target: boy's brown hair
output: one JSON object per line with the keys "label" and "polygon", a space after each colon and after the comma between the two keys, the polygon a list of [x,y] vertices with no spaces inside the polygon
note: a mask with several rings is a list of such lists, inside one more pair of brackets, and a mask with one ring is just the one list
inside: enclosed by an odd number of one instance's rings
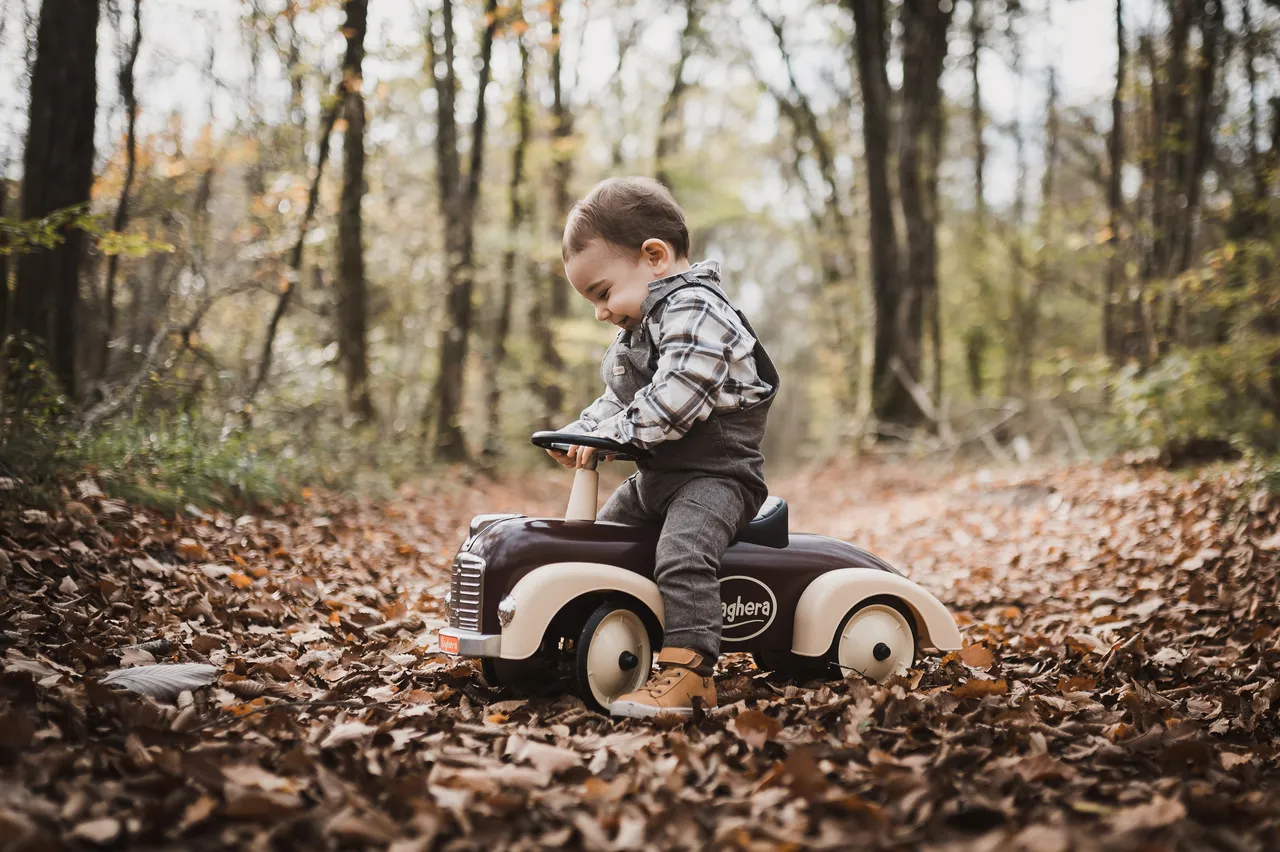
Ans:
{"label": "boy's brown hair", "polygon": [[687,258],[689,251],[689,235],[683,212],[668,189],[656,180],[645,177],[609,178],[597,184],[586,197],[575,204],[568,215],[562,242],[562,257],[566,260],[586,248],[592,240],[599,238],[617,247],[633,252],[639,252],[644,242],[651,238],[661,239],[670,245],[678,258]]}

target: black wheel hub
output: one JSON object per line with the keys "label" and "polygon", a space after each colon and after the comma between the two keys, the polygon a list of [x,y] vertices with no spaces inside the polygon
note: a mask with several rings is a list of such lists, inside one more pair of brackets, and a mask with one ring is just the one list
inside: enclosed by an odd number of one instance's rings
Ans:
{"label": "black wheel hub", "polygon": [[885,661],[891,656],[892,650],[887,644],[882,642],[876,644],[873,649],[873,655],[876,661],[881,662]]}
{"label": "black wheel hub", "polygon": [[637,656],[628,651],[623,651],[619,658],[619,665],[622,670],[629,671],[633,669],[637,666],[639,661]]}

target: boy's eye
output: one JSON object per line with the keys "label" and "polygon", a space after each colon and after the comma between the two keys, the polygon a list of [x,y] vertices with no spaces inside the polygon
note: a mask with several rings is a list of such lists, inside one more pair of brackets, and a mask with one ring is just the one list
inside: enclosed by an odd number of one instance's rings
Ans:
{"label": "boy's eye", "polygon": [[608,299],[610,291],[609,289],[605,289],[600,293],[599,298],[603,301]]}

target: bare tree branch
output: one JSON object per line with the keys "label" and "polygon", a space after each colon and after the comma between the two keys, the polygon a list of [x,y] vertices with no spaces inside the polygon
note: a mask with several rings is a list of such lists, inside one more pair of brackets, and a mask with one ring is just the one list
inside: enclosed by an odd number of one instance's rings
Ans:
{"label": "bare tree branch", "polygon": [[308,196],[308,203],[299,226],[299,232],[290,257],[288,274],[269,324],[255,380],[246,398],[244,407],[246,411],[251,409],[252,403],[268,375],[272,359],[272,351],[279,324],[286,310],[300,277],[305,239],[318,204],[319,190],[329,152],[332,132],[343,101],[340,89],[342,84],[340,80],[335,89],[331,104],[325,112],[322,121],[316,165]]}

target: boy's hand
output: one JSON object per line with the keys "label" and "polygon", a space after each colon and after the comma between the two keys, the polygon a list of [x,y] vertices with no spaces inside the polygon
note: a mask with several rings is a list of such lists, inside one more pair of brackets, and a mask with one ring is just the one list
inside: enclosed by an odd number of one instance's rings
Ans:
{"label": "boy's hand", "polygon": [[551,449],[546,449],[547,454],[553,458],[558,464],[571,469],[577,467],[575,459],[571,454],[577,447],[570,447],[569,453]]}
{"label": "boy's hand", "polygon": [[546,450],[548,454],[560,464],[565,467],[573,469],[587,467],[594,455],[600,452],[600,458],[606,461],[611,460],[616,456],[598,451],[594,448],[585,446],[575,445],[569,448],[568,452],[563,453],[550,449]]}

